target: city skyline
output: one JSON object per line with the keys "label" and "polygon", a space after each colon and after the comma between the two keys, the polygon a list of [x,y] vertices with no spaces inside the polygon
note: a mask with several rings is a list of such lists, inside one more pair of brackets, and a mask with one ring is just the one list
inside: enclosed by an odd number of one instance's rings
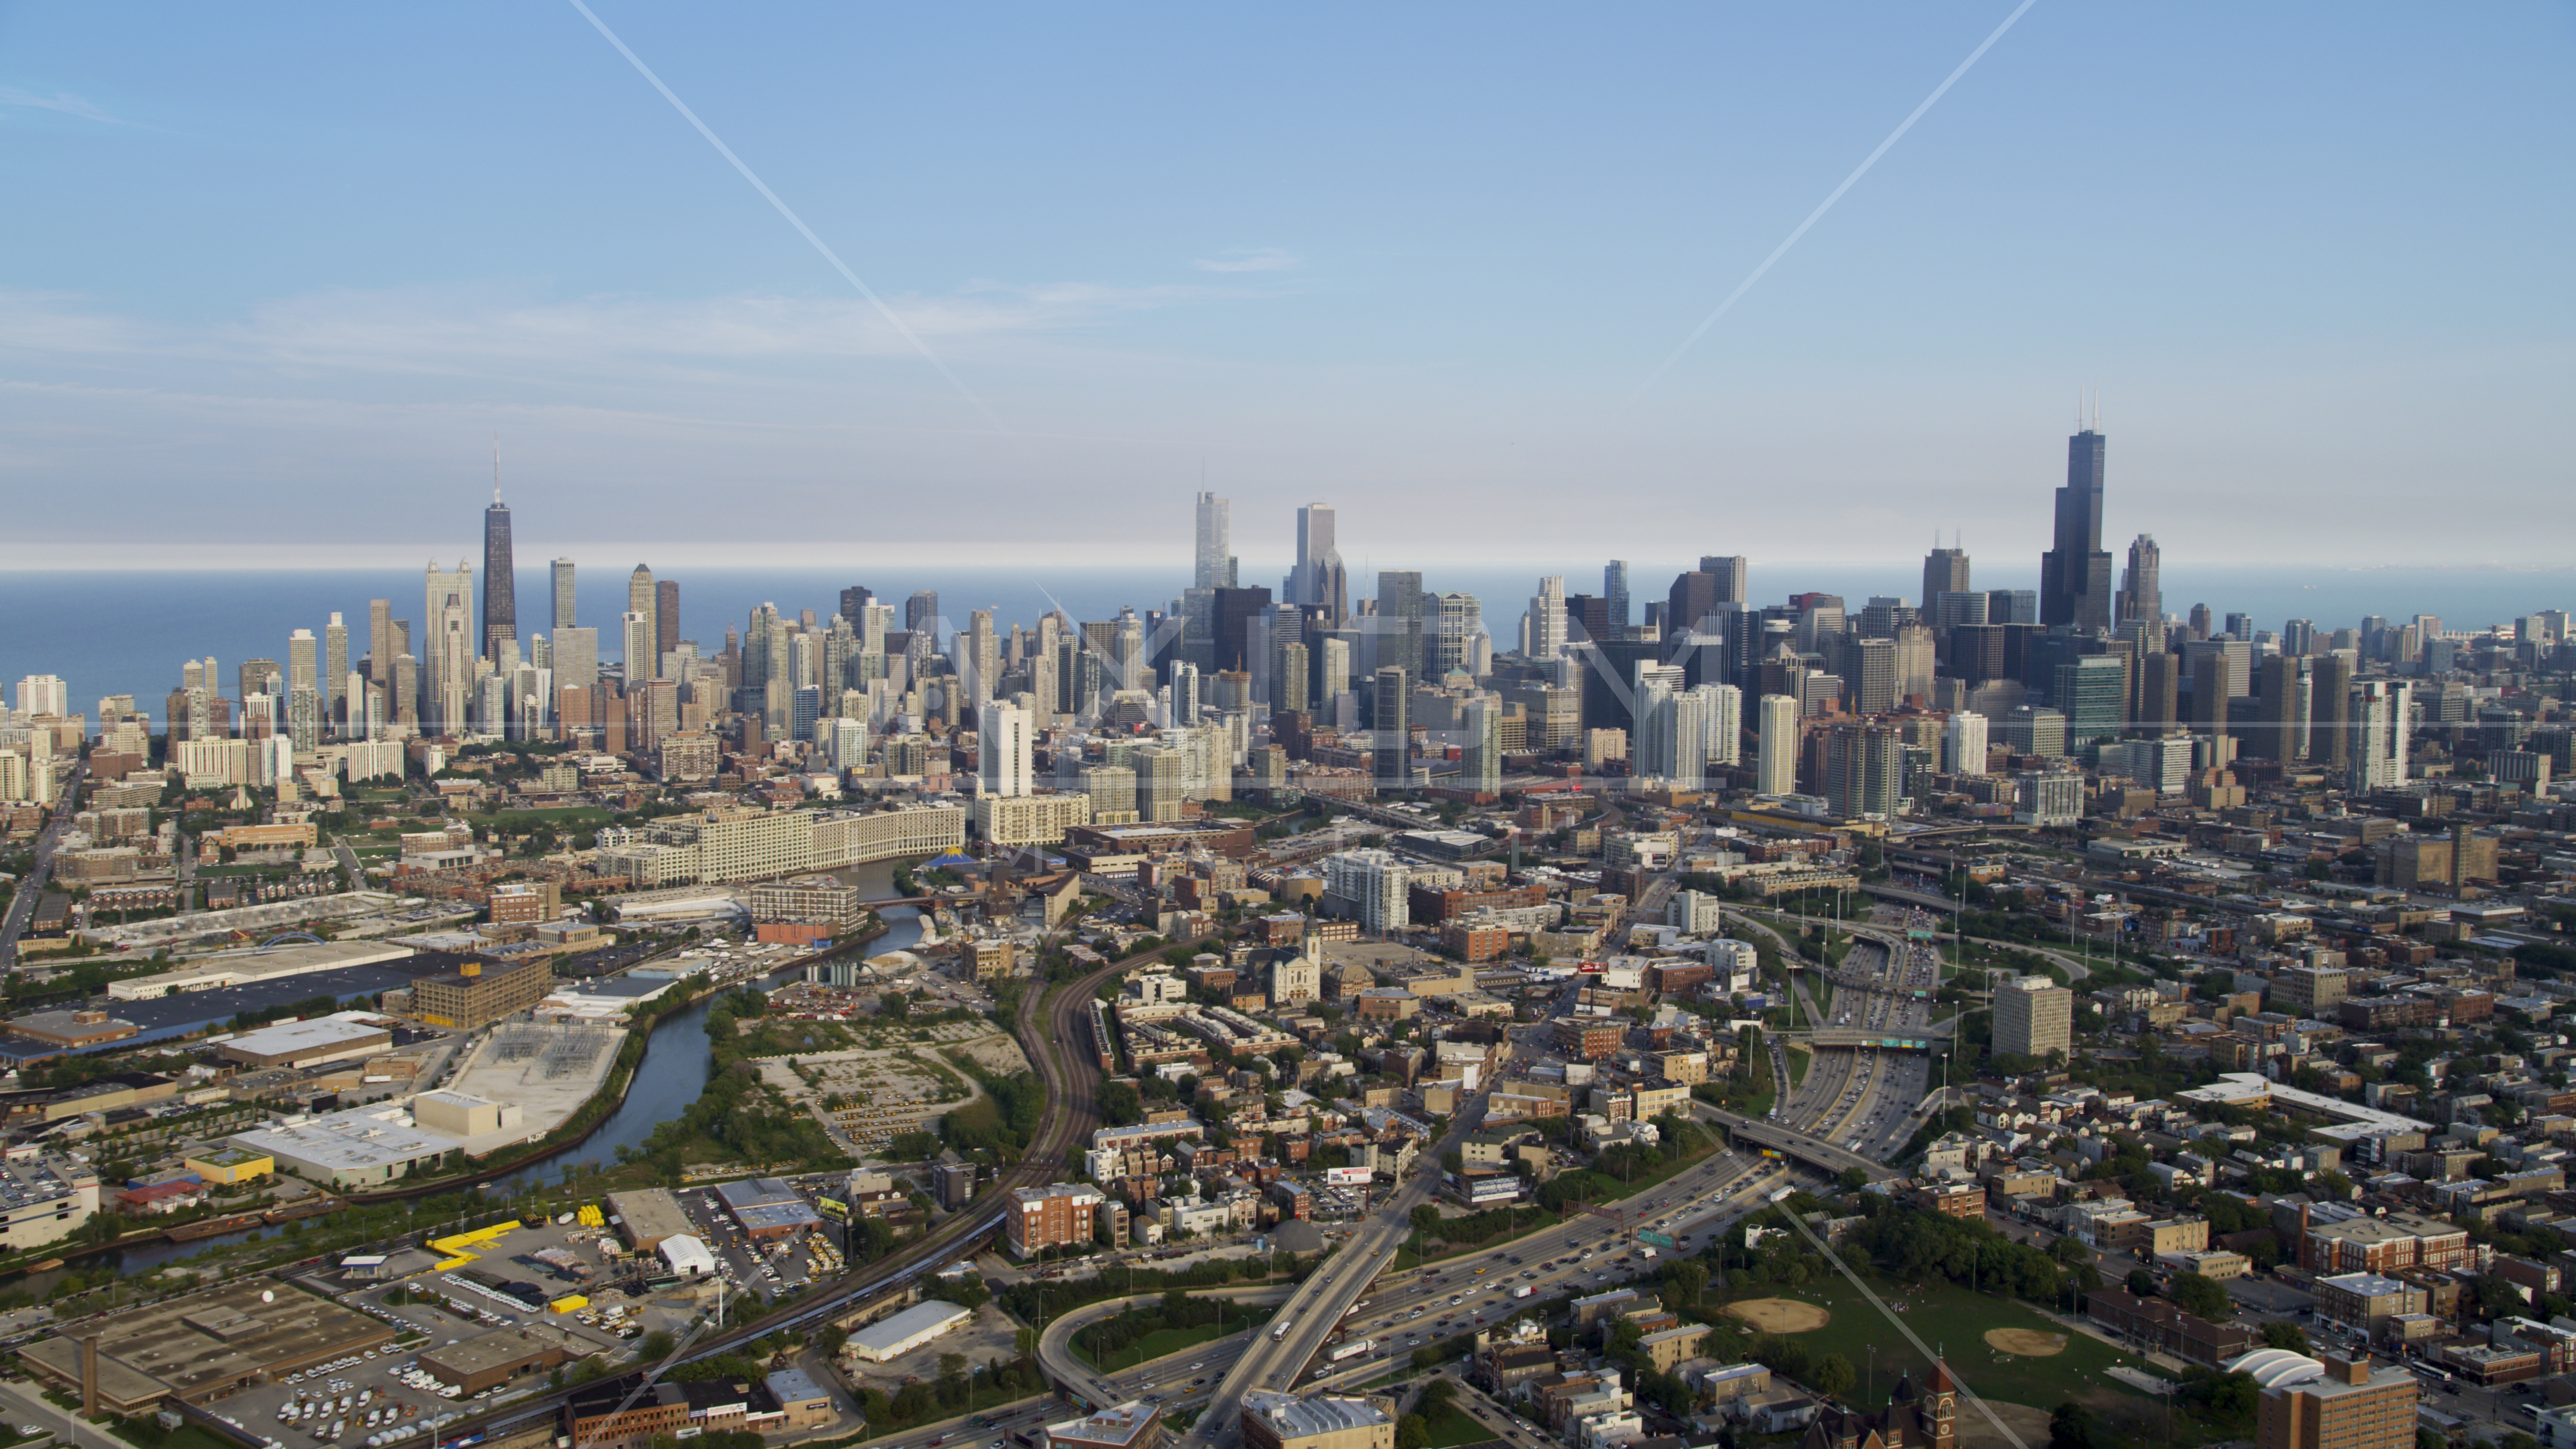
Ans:
{"label": "city skyline", "polygon": [[[15,424],[3,469],[28,503],[0,565],[94,567],[219,539],[248,567],[434,534],[497,431],[513,453],[512,499],[585,519],[691,518],[709,491],[749,485],[790,507],[868,491],[872,527],[804,544],[953,541],[950,496],[996,501],[977,549],[1022,561],[1068,542],[1116,551],[1128,531],[1062,500],[1107,486],[1155,500],[1199,489],[1255,497],[1368,497],[1384,529],[1488,556],[1527,547],[1518,518],[1570,490],[1613,489],[1625,507],[1550,520],[1549,539],[1623,557],[1639,516],[1724,517],[1744,553],[1902,557],[1934,527],[1994,543],[2028,526],[2020,491],[2056,470],[2040,439],[2078,389],[2095,388],[2146,517],[2107,519],[2110,540],[2151,530],[2179,559],[2391,563],[2547,562],[2546,530],[2497,531],[2437,510],[2399,538],[2377,521],[2459,488],[2557,522],[2562,468],[2527,420],[2566,390],[2565,188],[2527,182],[2564,169],[2566,24],[2535,6],[2432,19],[2392,9],[2228,16],[2232,46],[2160,17],[2038,6],[1997,40],[1671,371],[1640,391],[1656,362],[1995,26],[2006,8],[1890,16],[1646,13],[1652,46],[1498,19],[1479,38],[1482,71],[1423,66],[1449,33],[1435,16],[1385,26],[1373,56],[1339,54],[1330,17],[1231,77],[1211,135],[1162,136],[1157,94],[1050,112],[1051,134],[1001,156],[982,126],[885,138],[930,92],[983,97],[1004,118],[1078,74],[1180,76],[1239,21],[1183,32],[1140,19],[1078,35],[1040,17],[996,34],[971,78],[932,63],[867,100],[800,82],[848,53],[946,55],[952,20],[910,17],[882,36],[825,11],[783,20],[804,35],[712,33],[683,12],[609,10],[607,21],[888,303],[876,314],[573,13],[479,12],[404,40],[491,98],[466,117],[408,76],[339,64],[390,48],[372,17],[287,35],[190,19],[116,41],[80,12],[10,12],[0,97],[12,189],[56,219],[0,254],[0,414]],[[755,552],[770,545],[751,519],[718,514],[602,542]],[[144,197],[196,223],[186,256],[138,255]],[[71,501],[100,486],[156,503],[104,540]],[[284,537],[249,526],[227,496],[251,485],[305,524]],[[315,169],[360,173],[346,209],[305,199]],[[1579,103],[1522,114],[1505,102],[1543,74]],[[1454,162],[1423,198],[1405,159],[1436,142]],[[1061,146],[1122,159],[1067,190]],[[909,327],[982,405],[971,404],[886,326]],[[1352,102],[1320,118],[1300,102],[1313,76]],[[360,134],[399,164],[342,165]],[[1020,225],[1032,197],[1056,204],[1064,226]],[[364,525],[337,502],[356,483],[372,497]],[[265,77],[209,92],[205,74]]]}

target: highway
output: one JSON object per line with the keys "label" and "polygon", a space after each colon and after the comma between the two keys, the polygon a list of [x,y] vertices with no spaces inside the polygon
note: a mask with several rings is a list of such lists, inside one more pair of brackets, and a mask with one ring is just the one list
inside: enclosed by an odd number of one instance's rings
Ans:
{"label": "highway", "polygon": [[[1184,1443],[1229,1444],[1239,1429],[1241,1396],[1250,1389],[1339,1388],[1369,1382],[1406,1364],[1416,1348],[1507,1319],[1522,1303],[1608,1291],[1633,1276],[1653,1276],[1656,1264],[1622,1232],[1621,1223],[1673,1236],[1678,1253],[1688,1254],[1793,1180],[1784,1162],[1729,1150],[1599,1213],[1584,1212],[1509,1241],[1401,1272],[1370,1271],[1393,1258],[1370,1255],[1376,1242],[1359,1232],[1292,1294],[1275,1285],[1250,1285],[1205,1293],[1263,1305],[1289,1300],[1268,1325],[1305,1319],[1305,1328],[1272,1340],[1266,1331],[1198,1346],[1128,1373],[1103,1376],[1073,1354],[1068,1340],[1080,1328],[1161,1295],[1145,1294],[1087,1305],[1050,1320],[1039,1342],[1039,1361],[1052,1380],[1102,1404],[1162,1387],[1165,1410],[1222,1397],[1200,1419]],[[1369,1346],[1338,1361],[1318,1359],[1324,1347],[1358,1341]]]}

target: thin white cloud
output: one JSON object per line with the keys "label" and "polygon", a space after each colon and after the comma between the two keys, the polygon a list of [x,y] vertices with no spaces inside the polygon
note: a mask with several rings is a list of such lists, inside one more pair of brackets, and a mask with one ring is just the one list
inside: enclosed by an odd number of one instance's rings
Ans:
{"label": "thin white cloud", "polygon": [[1216,257],[1198,259],[1192,264],[1200,270],[1219,273],[1265,272],[1294,270],[1303,266],[1303,260],[1291,252],[1278,248],[1238,248],[1227,250]]}
{"label": "thin white cloud", "polygon": [[67,93],[58,92],[48,97],[14,87],[0,86],[0,107],[47,110],[98,122],[123,125],[127,123],[89,102]]}
{"label": "thin white cloud", "polygon": [[[332,290],[257,304],[235,322],[184,328],[93,310],[75,295],[0,288],[0,356],[102,365],[115,358],[148,359],[158,372],[173,364],[251,365],[300,374],[336,369],[378,374],[605,379],[896,357],[914,347],[861,299],[744,294],[683,300],[609,296],[543,300],[479,289]],[[1086,282],[1023,284],[975,281],[943,295],[890,297],[888,304],[916,336],[958,346],[1017,349],[1026,361],[1064,337],[1117,317],[1239,295],[1214,285],[1117,286]]]}

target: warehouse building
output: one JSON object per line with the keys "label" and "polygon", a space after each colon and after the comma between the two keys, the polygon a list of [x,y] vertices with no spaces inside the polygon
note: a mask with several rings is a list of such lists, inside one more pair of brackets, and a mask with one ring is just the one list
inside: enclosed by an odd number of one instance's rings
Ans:
{"label": "warehouse building", "polygon": [[469,961],[454,974],[418,979],[411,984],[411,1015],[426,1023],[460,1029],[476,1029],[538,1006],[551,986],[551,966],[543,959],[514,965],[490,965]]}
{"label": "warehouse building", "polygon": [[848,1350],[863,1360],[881,1363],[898,1358],[930,1342],[972,1318],[971,1311],[954,1304],[933,1300],[914,1305],[854,1333],[848,1341]]}
{"label": "warehouse building", "polygon": [[543,1323],[501,1330],[420,1352],[417,1362],[425,1372],[468,1395],[509,1383],[523,1374],[546,1371],[582,1355],[584,1351],[561,1329]]}
{"label": "warehouse building", "polygon": [[419,1130],[402,1122],[400,1112],[374,1108],[336,1112],[288,1126],[254,1129],[227,1137],[228,1145],[271,1157],[280,1170],[319,1184],[344,1189],[376,1185],[436,1167],[449,1152],[461,1150],[456,1139]]}
{"label": "warehouse building", "polygon": [[662,1187],[608,1194],[607,1205],[622,1240],[632,1252],[654,1252],[666,1239],[695,1233],[694,1227],[672,1193]]}
{"label": "warehouse building", "polygon": [[391,1048],[391,1026],[369,1012],[344,1012],[329,1016],[270,1025],[234,1036],[218,1045],[218,1056],[253,1069],[302,1068],[367,1057]]}
{"label": "warehouse building", "polygon": [[[140,1415],[167,1398],[198,1406],[258,1382],[274,1382],[332,1359],[392,1345],[395,1333],[387,1324],[267,1278],[252,1278],[84,1322],[84,1331],[100,1338],[99,1381],[103,1406],[121,1415]],[[20,1357],[49,1385],[78,1395],[81,1389],[81,1347],[74,1339],[55,1334],[20,1349]]]}
{"label": "warehouse building", "polygon": [[723,1183],[716,1188],[717,1195],[748,1236],[758,1241],[792,1237],[822,1226],[822,1219],[793,1186],[778,1178],[760,1178]]}

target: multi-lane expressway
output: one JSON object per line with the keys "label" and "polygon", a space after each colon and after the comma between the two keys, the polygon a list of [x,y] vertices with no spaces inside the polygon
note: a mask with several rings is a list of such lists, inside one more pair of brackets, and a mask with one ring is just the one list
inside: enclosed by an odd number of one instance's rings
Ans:
{"label": "multi-lane expressway", "polygon": [[[1580,1213],[1526,1235],[1412,1270],[1371,1272],[1391,1258],[1371,1258],[1347,1245],[1294,1290],[1258,1284],[1201,1293],[1247,1304],[1267,1316],[1255,1332],[1179,1353],[1126,1374],[1102,1374],[1073,1353],[1070,1340],[1080,1329],[1161,1295],[1145,1294],[1087,1305],[1050,1320],[1039,1341],[1038,1360],[1052,1381],[1095,1406],[1162,1387],[1157,1399],[1167,1410],[1214,1398],[1186,1443],[1229,1444],[1238,1432],[1242,1395],[1252,1389],[1337,1388],[1367,1382],[1406,1362],[1418,1347],[1508,1318],[1519,1303],[1599,1292],[1654,1266],[1623,1229],[1651,1228],[1675,1240],[1675,1251],[1688,1254],[1792,1180],[1782,1161],[1729,1149],[1600,1213]],[[1307,1331],[1270,1332],[1304,1315]],[[1342,1359],[1320,1357],[1328,1344],[1343,1349]]]}

